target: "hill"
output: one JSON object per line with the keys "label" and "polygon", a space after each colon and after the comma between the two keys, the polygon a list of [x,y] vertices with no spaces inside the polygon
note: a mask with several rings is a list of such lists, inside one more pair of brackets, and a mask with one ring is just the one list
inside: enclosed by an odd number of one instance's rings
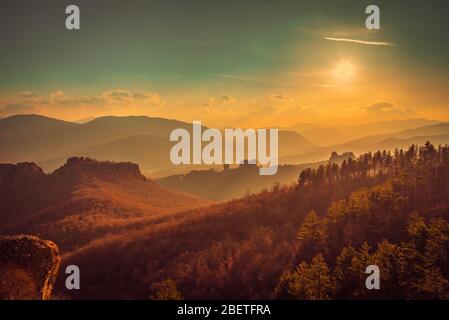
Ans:
{"label": "hill", "polygon": [[[186,215],[132,232],[124,232],[95,241],[65,256],[64,264],[77,264],[84,272],[84,288],[75,292],[64,291],[62,281],[57,288],[60,294],[78,298],[147,299],[169,286],[172,297],[183,296],[188,299],[267,299],[271,298],[308,299],[445,299],[449,290],[448,247],[449,226],[448,205],[449,158],[448,147],[436,149],[430,144],[418,148],[414,146],[392,155],[387,152],[363,155],[356,159],[303,171],[297,185],[264,192],[237,200],[193,211]],[[378,264],[382,271],[382,290],[365,290],[364,283],[366,278],[365,269],[368,264]]]}
{"label": "hill", "polygon": [[[11,126],[18,129],[12,130],[10,134],[0,135],[1,162],[15,162],[32,161],[39,164],[56,159],[66,159],[72,156],[84,156],[81,152],[128,137],[146,135],[168,139],[170,131],[176,128],[184,128],[189,129],[189,124],[182,122],[168,119],[133,116],[127,117],[103,117],[81,124],[64,122],[39,116],[25,115],[11,117],[0,120],[0,132],[7,132]],[[53,170],[62,163],[56,161],[56,167],[44,167],[45,171]]]}
{"label": "hill", "polygon": [[339,152],[346,152],[351,151],[357,154],[368,152],[374,152],[377,150],[388,150],[393,151],[397,148],[405,148],[411,144],[424,144],[427,140],[436,145],[444,145],[449,143],[449,123],[443,123],[441,124],[431,125],[408,130],[399,131],[387,134],[366,136],[361,138],[352,140],[345,143],[326,147],[320,147],[314,148],[305,153],[281,157],[280,161],[283,163],[300,163],[320,161],[326,158],[329,153],[334,151]]}
{"label": "hill", "polygon": [[309,124],[298,124],[290,127],[289,129],[300,133],[308,139],[322,146],[327,146],[343,144],[349,141],[367,136],[374,135],[388,134],[400,131],[437,124],[441,122],[439,121],[423,119],[408,119],[406,120],[381,121],[363,124],[364,125],[331,125]]}
{"label": "hill", "polygon": [[210,203],[199,198],[167,190],[146,179],[141,173],[137,165],[130,163],[101,162],[86,158],[72,158],[63,166],[47,176],[39,167],[32,163],[21,163],[16,165],[0,164],[0,190],[2,197],[0,208],[0,233],[7,234],[26,233],[57,240],[59,246],[64,250],[81,245],[110,232],[116,231],[127,226],[128,228],[137,222],[158,220],[167,215],[193,208],[207,205]]}
{"label": "hill", "polygon": [[0,120],[0,137],[8,137],[25,136],[31,134],[39,134],[55,130],[59,130],[76,126],[76,125],[70,122],[54,119],[39,115],[31,114],[29,115],[16,115],[1,119]]}
{"label": "hill", "polygon": [[259,169],[256,165],[247,164],[243,165],[233,169],[217,170],[212,169],[208,170],[195,170],[186,174],[174,175],[155,180],[156,183],[168,189],[197,195],[212,200],[217,200],[221,201],[240,198],[249,193],[258,193],[265,189],[269,189],[278,184],[290,184],[296,181],[299,174],[306,166],[295,166],[287,165],[279,166],[276,175],[268,176],[260,176]]}
{"label": "hill", "polygon": [[300,150],[304,152],[311,149],[312,149],[318,146],[297,132],[285,130],[279,130],[279,156],[289,155],[296,154]]}
{"label": "hill", "polygon": [[[78,150],[72,153],[80,156],[87,157],[105,161],[109,160],[116,161],[128,161],[139,164],[143,171],[162,170],[172,167],[169,157],[169,153],[172,146],[172,142],[167,137],[163,137],[147,135],[139,135],[123,138],[115,141]],[[65,162],[65,157],[39,162],[42,167],[51,170],[60,166]]]}
{"label": "hill", "polygon": [[[46,172],[50,172],[64,164],[66,158],[77,156],[89,157],[102,160],[123,161],[131,161],[137,163],[145,171],[167,170],[174,167],[169,159],[169,152],[174,143],[169,140],[170,132],[177,128],[184,128],[190,132],[192,129],[190,124],[175,120],[140,116],[126,117],[100,117],[85,123],[71,123],[39,116],[29,115],[8,117],[0,120],[0,162],[16,162],[33,161],[43,168]],[[301,135],[292,131],[279,131],[279,154],[283,156],[305,152],[317,146]]]}
{"label": "hill", "polygon": [[333,163],[341,164],[345,160],[355,157],[352,153],[345,153],[340,155],[336,153],[332,153],[329,160],[320,162],[297,165],[280,165],[276,174],[271,176],[261,176],[257,165],[247,164],[242,164],[235,168],[225,167],[222,169],[194,170],[187,173],[170,175],[155,180],[156,183],[168,189],[197,195],[212,200],[217,200],[221,201],[239,198],[251,193],[258,193],[268,189],[277,188],[281,185],[287,185],[295,183],[301,171],[307,168],[315,168],[322,164]]}

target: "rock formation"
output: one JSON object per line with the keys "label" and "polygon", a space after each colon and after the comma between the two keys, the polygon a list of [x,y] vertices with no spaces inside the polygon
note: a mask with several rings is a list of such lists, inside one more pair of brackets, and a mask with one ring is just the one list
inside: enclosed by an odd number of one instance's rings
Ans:
{"label": "rock formation", "polygon": [[349,158],[354,159],[356,158],[353,152],[345,152],[340,155],[336,152],[332,152],[330,157],[329,159],[329,163],[333,164],[334,163],[340,165],[341,165],[344,160],[348,161]]}
{"label": "rock formation", "polygon": [[46,177],[42,169],[34,163],[28,162],[22,162],[24,163],[12,164],[0,164],[0,184],[5,183],[5,184],[14,185],[37,180]]}
{"label": "rock formation", "polygon": [[85,157],[73,157],[68,159],[65,165],[53,172],[50,176],[55,177],[63,176],[77,179],[82,178],[87,178],[98,177],[104,179],[136,179],[144,182],[146,179],[141,172],[138,165],[130,162],[99,161]]}
{"label": "rock formation", "polygon": [[34,236],[24,235],[18,236],[0,236],[0,300],[26,300],[49,299],[57,276],[61,260],[57,246],[53,242],[40,239]]}

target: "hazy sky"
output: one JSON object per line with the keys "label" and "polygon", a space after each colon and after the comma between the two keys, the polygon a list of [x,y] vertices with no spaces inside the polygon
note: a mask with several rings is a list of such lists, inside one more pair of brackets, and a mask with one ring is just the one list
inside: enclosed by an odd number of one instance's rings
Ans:
{"label": "hazy sky", "polygon": [[[360,123],[382,120],[424,117],[449,120],[449,1],[419,1],[301,0],[263,1],[206,0],[202,1],[81,0],[2,0],[0,6],[0,116],[22,113],[37,113],[70,120],[106,115],[143,115],[169,117],[184,120],[201,120],[211,126],[285,126],[301,122],[340,123]],[[65,6],[76,3],[81,8],[81,31],[65,30]],[[365,28],[365,6],[376,3],[381,9],[381,30],[370,31]]]}

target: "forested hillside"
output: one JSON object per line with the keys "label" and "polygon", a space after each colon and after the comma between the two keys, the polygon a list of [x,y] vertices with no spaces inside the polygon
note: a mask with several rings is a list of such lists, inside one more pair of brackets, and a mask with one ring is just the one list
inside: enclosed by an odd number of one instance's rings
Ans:
{"label": "forested hillside", "polygon": [[[341,166],[331,164],[302,172],[295,186],[276,188],[238,200],[193,211],[176,219],[145,227],[140,230],[103,238],[69,254],[65,259],[64,264],[77,264],[82,269],[85,286],[72,297],[83,298],[227,298],[290,298],[297,299],[370,298],[447,298],[449,271],[448,263],[449,249],[448,205],[449,147],[435,147],[429,143],[419,148],[413,145],[406,151],[368,153],[355,160],[344,161]],[[381,271],[381,290],[365,290],[365,267],[370,264],[377,264]],[[59,294],[64,296],[68,293],[60,286]]]}
{"label": "forested hillside", "polygon": [[31,234],[55,241],[62,251],[66,252],[108,234],[124,230],[128,232],[134,228],[163,218],[185,210],[209,205],[210,202],[199,198],[164,189],[143,176],[137,164],[127,163],[102,162],[87,158],[69,158],[65,165],[50,174],[45,174],[42,169],[33,163],[0,164],[0,234]]}
{"label": "forested hillside", "polygon": [[[387,153],[366,154],[355,163],[350,161],[339,168],[303,172],[299,185],[324,183],[337,179],[347,181],[355,176],[374,175],[392,175],[386,182],[374,187],[361,189],[353,193],[347,198],[332,204],[324,217],[320,219],[314,211],[310,211],[298,232],[296,258],[292,270],[283,274],[276,289],[277,297],[282,298],[317,299],[335,298],[340,299],[355,298],[412,299],[449,299],[449,215],[448,211],[449,149],[445,147],[436,148],[428,143],[421,147],[411,146],[406,152],[400,151],[396,152],[393,157]],[[369,265],[378,265],[381,272],[381,291],[367,291],[364,286],[366,277],[365,268]]]}

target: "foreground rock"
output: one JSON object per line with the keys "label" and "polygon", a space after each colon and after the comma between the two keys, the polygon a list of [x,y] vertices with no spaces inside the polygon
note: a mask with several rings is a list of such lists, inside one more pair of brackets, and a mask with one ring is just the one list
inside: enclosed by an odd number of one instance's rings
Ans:
{"label": "foreground rock", "polygon": [[21,235],[19,236],[0,236],[0,300],[24,300],[49,299],[54,285],[59,268],[61,260],[57,246],[53,242],[41,239],[34,236]]}

